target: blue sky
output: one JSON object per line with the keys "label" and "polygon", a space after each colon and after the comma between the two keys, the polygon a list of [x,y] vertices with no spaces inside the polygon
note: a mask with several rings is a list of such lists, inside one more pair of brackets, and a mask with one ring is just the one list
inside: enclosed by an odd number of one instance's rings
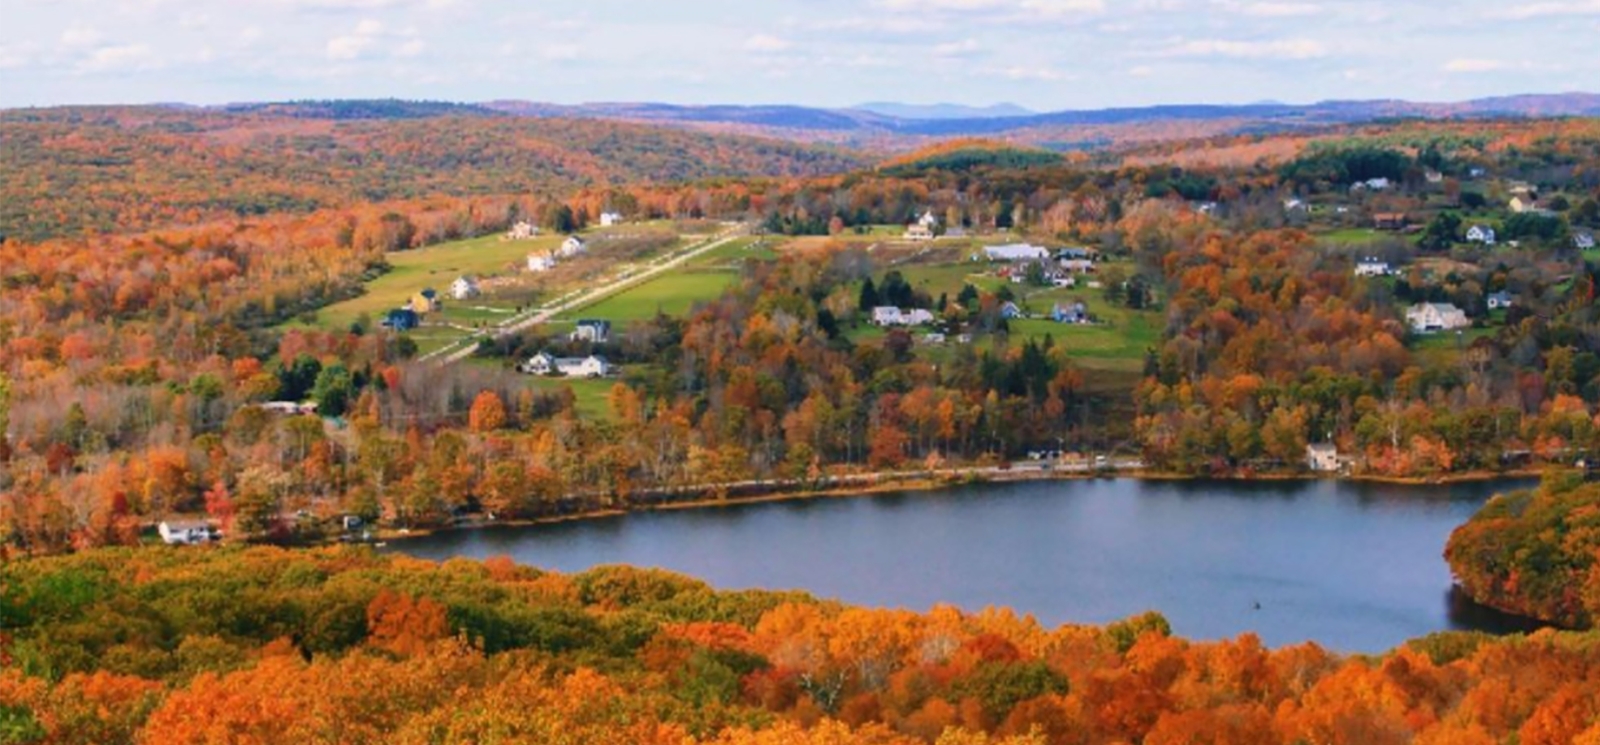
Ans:
{"label": "blue sky", "polygon": [[840,106],[874,100],[979,104],[1009,101],[1042,110],[1188,102],[1226,103],[1394,97],[1440,101],[1525,92],[1600,89],[1600,56],[1592,46],[1600,28],[1600,0],[1411,2],[1284,0],[345,0],[0,0],[0,107],[85,103],[222,102],[318,98],[398,97],[454,100],[639,101]]}

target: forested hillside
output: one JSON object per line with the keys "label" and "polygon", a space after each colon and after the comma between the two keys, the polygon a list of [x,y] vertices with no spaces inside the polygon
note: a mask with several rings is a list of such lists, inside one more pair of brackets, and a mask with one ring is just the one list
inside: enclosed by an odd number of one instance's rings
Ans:
{"label": "forested hillside", "polygon": [[0,111],[0,237],[31,241],[93,233],[120,233],[225,219],[358,206],[364,203],[438,196],[513,195],[563,196],[580,187],[677,182],[726,177],[761,176],[802,177],[844,171],[863,162],[847,152],[746,137],[708,135],[667,128],[607,122],[469,115],[377,120],[348,119],[339,110],[225,111],[134,107]]}
{"label": "forested hillside", "polygon": [[1600,546],[1600,484],[1585,483],[1579,473],[1548,476],[1537,489],[1499,496],[1453,534],[1446,555],[1459,582],[1477,601],[1507,611],[1576,628],[1590,628],[1600,616],[1600,570],[1595,567]]}
{"label": "forested hillside", "polygon": [[696,580],[657,571],[612,567],[564,576],[497,560],[437,565],[347,548],[292,552],[261,548],[220,550],[120,549],[0,565],[0,742],[61,745],[178,744],[234,745],[495,742],[760,745],[1073,744],[1397,745],[1410,742],[1588,745],[1599,741],[1600,658],[1593,638],[1550,633],[1498,640],[1471,634],[1438,634],[1376,658],[1343,658],[1311,644],[1268,651],[1252,636],[1204,644],[1172,637],[1163,618],[1152,613],[1102,628],[1066,626],[1050,630],[1001,608],[968,614],[945,606],[923,613],[855,608],[791,593],[715,591]]}

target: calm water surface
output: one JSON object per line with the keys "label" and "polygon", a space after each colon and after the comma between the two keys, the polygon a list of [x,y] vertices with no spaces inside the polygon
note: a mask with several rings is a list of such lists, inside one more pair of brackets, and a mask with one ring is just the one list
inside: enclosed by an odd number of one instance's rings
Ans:
{"label": "calm water surface", "polygon": [[1345,652],[1379,652],[1417,636],[1448,629],[1510,630],[1516,622],[1453,597],[1451,575],[1441,555],[1448,535],[1494,493],[1528,485],[1525,481],[1436,486],[1397,486],[1331,482],[1163,482],[1100,480],[971,486],[936,492],[734,506],[714,509],[636,514],[569,524],[450,532],[391,544],[391,549],[427,559],[508,555],[521,563],[573,573],[605,563],[660,567],[700,577],[721,588],[801,589],[860,605],[924,610],[939,602],[974,610],[994,604],[1033,614],[1045,623],[1104,623],[1153,609],[1165,614],[1178,634],[1197,639],[1225,638],[1253,630],[1273,647],[1310,640]]}

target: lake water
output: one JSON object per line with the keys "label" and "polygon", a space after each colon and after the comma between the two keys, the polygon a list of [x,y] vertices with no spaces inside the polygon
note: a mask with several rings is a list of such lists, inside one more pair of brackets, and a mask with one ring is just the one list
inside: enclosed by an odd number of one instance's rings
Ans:
{"label": "lake water", "polygon": [[572,573],[605,563],[660,567],[702,578],[720,588],[798,589],[860,605],[924,610],[939,602],[970,609],[1005,605],[1049,623],[1101,624],[1153,609],[1167,616],[1177,634],[1196,639],[1226,638],[1252,630],[1273,647],[1311,640],[1343,652],[1378,652],[1431,632],[1450,629],[1515,630],[1521,624],[1456,597],[1442,552],[1449,534],[1494,493],[1529,485],[1527,481],[1408,487],[1340,482],[1169,482],[1119,479],[970,486],[932,492],[729,506],[711,509],[645,513],[556,525],[457,531],[392,543],[390,549],[429,559],[508,555],[520,563]]}

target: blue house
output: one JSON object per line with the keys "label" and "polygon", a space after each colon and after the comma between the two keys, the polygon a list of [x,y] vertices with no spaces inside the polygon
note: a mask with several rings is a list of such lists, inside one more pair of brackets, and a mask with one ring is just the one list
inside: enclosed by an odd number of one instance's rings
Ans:
{"label": "blue house", "polygon": [[1053,309],[1051,315],[1052,320],[1059,323],[1084,324],[1090,322],[1085,302],[1079,301],[1069,304],[1056,304]]}
{"label": "blue house", "polygon": [[408,308],[391,309],[381,322],[381,326],[398,331],[403,331],[417,328],[420,324],[420,317],[416,312]]}

